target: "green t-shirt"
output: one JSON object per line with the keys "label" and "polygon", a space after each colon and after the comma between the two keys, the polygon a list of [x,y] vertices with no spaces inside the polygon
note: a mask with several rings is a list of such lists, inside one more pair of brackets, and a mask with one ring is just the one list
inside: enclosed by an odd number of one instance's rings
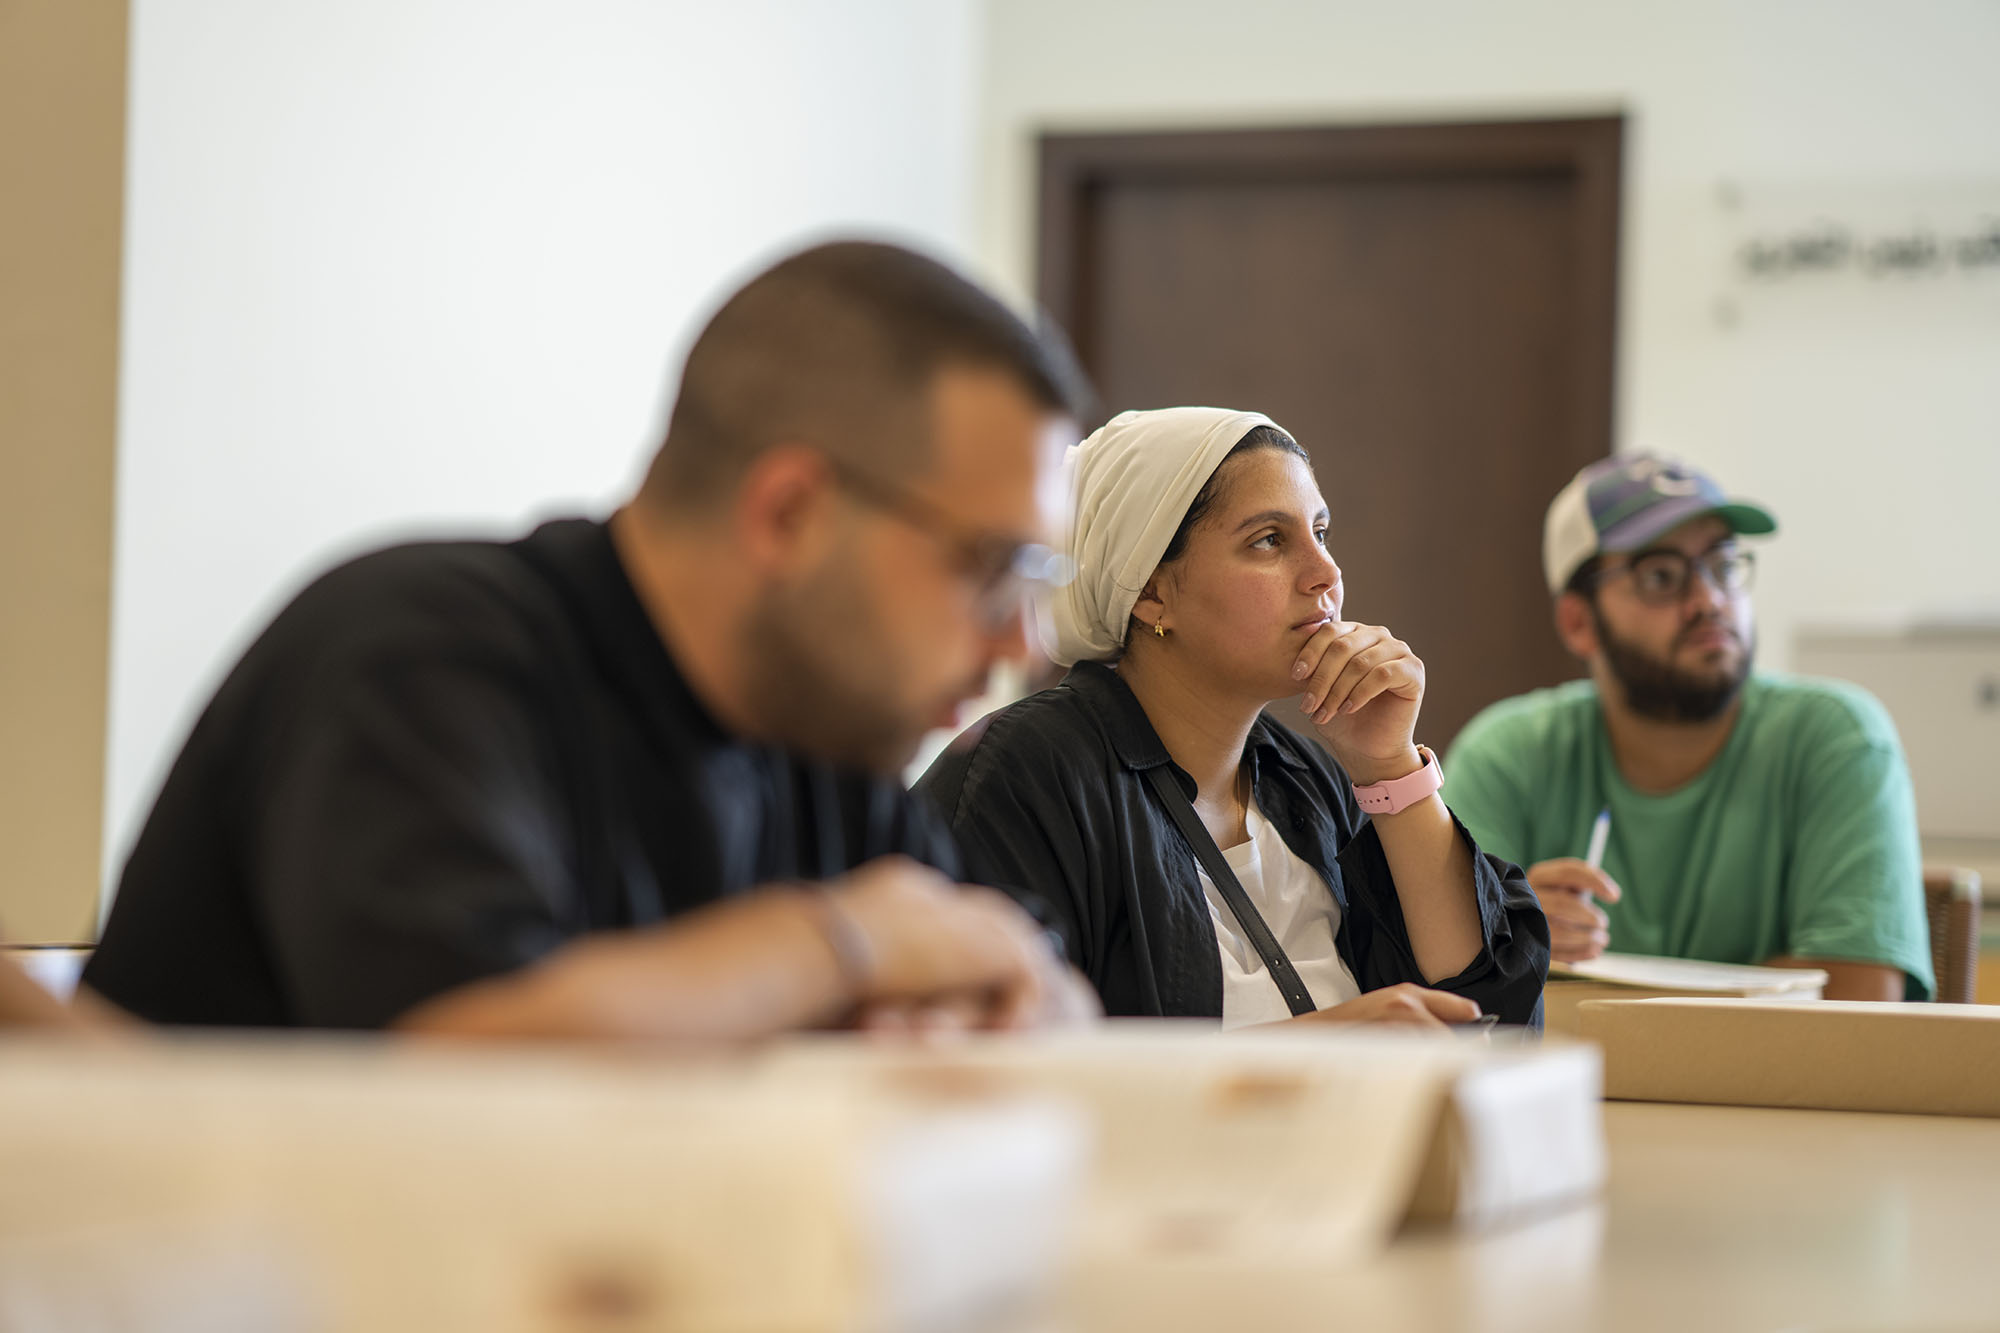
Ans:
{"label": "green t-shirt", "polygon": [[1723,750],[1704,773],[1672,793],[1648,796],[1627,785],[1616,767],[1592,682],[1578,681],[1501,701],[1482,712],[1461,732],[1445,761],[1445,798],[1483,848],[1521,864],[1585,855],[1598,811],[1612,812],[1604,869],[1624,890],[1620,903],[1604,904],[1614,951],[1752,964],[1781,955],[1888,964],[1905,972],[1907,998],[1926,999],[1934,990],[1912,788],[1894,726],[1881,705],[1863,689],[1839,682],[1759,673],[1747,681],[1737,722]]}

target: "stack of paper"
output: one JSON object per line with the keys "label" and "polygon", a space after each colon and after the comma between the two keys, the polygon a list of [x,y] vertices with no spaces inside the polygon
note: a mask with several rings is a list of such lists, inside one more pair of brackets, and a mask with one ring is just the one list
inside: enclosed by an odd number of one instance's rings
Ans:
{"label": "stack of paper", "polygon": [[0,1327],[346,1333],[548,1333],[554,1330],[693,1329],[766,1333],[956,1328],[1046,1291],[1064,1255],[1087,1156],[1087,1129],[1075,1109],[1044,1099],[772,1085],[734,1065],[397,1046],[374,1040],[268,1044],[236,1039],[80,1049],[15,1041],[0,1049]]}
{"label": "stack of paper", "polygon": [[1544,1046],[1530,1039],[1422,1036],[1329,1027],[1221,1034],[1209,1025],[1150,1022],[1069,1037],[986,1041],[927,1052],[820,1039],[798,1042],[772,1055],[772,1077],[792,1080],[804,1069],[841,1082],[1078,1096],[1095,1111],[1100,1149],[1083,1230],[1085,1261],[1140,1257],[1326,1263],[1372,1254],[1407,1219],[1478,1225],[1589,1195],[1603,1180],[1599,1053],[1585,1045]]}
{"label": "stack of paper", "polygon": [[1829,976],[1822,970],[1746,966],[1678,958],[1607,953],[1586,962],[1552,964],[1544,999],[1545,1030],[1573,1035],[1579,1031],[1577,1006],[1586,1000],[1667,997],[1711,997],[1796,1002],[1819,1000]]}

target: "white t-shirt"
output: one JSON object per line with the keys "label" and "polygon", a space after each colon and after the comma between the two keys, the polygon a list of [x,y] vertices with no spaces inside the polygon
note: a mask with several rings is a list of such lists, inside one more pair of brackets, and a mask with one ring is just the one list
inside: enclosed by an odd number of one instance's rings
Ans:
{"label": "white t-shirt", "polygon": [[[1335,940],[1341,912],[1325,880],[1294,853],[1252,803],[1245,814],[1250,840],[1222,851],[1225,861],[1279,943],[1319,1008],[1327,1008],[1360,995],[1359,987],[1336,951]],[[1223,985],[1223,1029],[1290,1018],[1290,1009],[1248,934],[1244,932],[1197,858],[1197,868],[1219,945]]]}

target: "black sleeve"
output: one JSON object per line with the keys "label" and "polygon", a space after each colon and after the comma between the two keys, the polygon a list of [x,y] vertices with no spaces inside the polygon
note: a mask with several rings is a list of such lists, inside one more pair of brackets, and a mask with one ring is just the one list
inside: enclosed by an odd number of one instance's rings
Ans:
{"label": "black sleeve", "polygon": [[1095,979],[1093,956],[1101,950],[1103,935],[1088,881],[1087,839],[1078,814],[1067,798],[1057,762],[1038,762],[1020,746],[1038,740],[1019,728],[994,736],[997,719],[988,719],[942,753],[913,788],[948,824],[959,846],[967,879],[1005,891],[1060,938],[1069,961]]}
{"label": "black sleeve", "polygon": [[1471,854],[1475,894],[1482,925],[1483,945],[1479,954],[1456,976],[1432,984],[1417,964],[1392,875],[1377,830],[1355,801],[1347,775],[1318,747],[1298,739],[1295,751],[1307,759],[1343,840],[1336,857],[1349,900],[1345,921],[1356,982],[1365,991],[1406,982],[1460,994],[1508,1024],[1540,1026],[1542,993],[1551,956],[1548,924],[1522,869],[1482,850],[1454,813],[1453,824]]}
{"label": "black sleeve", "polygon": [[1357,982],[1364,991],[1407,981],[1464,996],[1508,1024],[1540,1025],[1542,993],[1550,960],[1549,930],[1536,898],[1519,867],[1481,851],[1454,814],[1453,824],[1471,852],[1474,886],[1485,940],[1479,954],[1458,975],[1432,984],[1418,966],[1386,856],[1373,822],[1365,822],[1339,854],[1340,868],[1350,896],[1348,927],[1357,966]]}
{"label": "black sleeve", "polygon": [[290,721],[263,751],[260,788],[252,797],[248,871],[296,1022],[309,1026],[377,1027],[445,990],[521,967],[553,950],[580,928],[571,830],[544,691],[521,655],[462,641],[448,652],[386,651],[348,657],[315,673]]}

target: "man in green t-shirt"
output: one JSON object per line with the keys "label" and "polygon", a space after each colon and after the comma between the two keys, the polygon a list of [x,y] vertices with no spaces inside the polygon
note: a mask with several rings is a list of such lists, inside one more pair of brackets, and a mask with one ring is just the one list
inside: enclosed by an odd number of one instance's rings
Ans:
{"label": "man in green t-shirt", "polygon": [[[1591,677],[1495,703],[1466,726],[1447,757],[1449,803],[1483,847],[1523,864],[1550,920],[1555,961],[1578,961],[1605,951],[1825,969],[1828,999],[1924,999],[1933,989],[1912,789],[1894,726],[1877,700],[1855,685],[1751,671],[1756,639],[1749,590],[1754,563],[1738,538],[1773,533],[1777,523],[1762,506],[1728,499],[1709,477],[1670,460],[1631,454],[1589,465],[1555,498],[1546,517],[1543,557],[1559,635]],[[1598,865],[1588,855],[1599,822],[1609,823]]]}

